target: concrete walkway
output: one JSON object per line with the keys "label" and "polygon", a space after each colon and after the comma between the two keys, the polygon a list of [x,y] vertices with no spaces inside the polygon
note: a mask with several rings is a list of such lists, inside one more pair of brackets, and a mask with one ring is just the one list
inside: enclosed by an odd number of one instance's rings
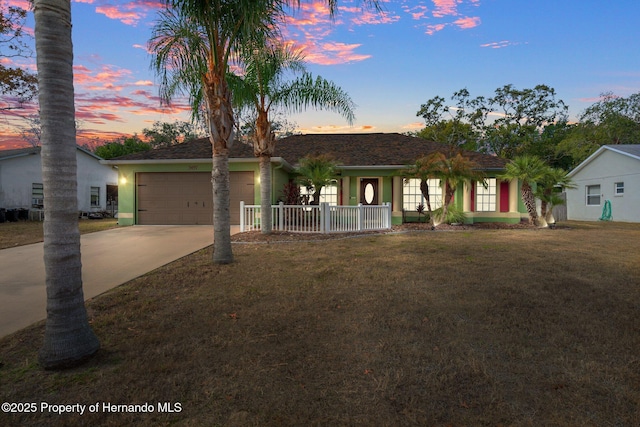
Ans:
{"label": "concrete walkway", "polygon": [[[106,291],[175,260],[213,244],[213,227],[209,226],[138,226],[124,227],[82,235],[81,246],[83,273],[83,288],[85,299],[94,297]],[[46,318],[46,293],[42,243],[0,250],[0,338]],[[232,234],[238,233],[238,226],[233,226]]]}

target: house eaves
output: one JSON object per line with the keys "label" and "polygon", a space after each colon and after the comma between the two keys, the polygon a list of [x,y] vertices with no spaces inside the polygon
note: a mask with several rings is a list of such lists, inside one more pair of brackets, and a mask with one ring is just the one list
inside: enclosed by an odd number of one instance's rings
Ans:
{"label": "house eaves", "polygon": [[[41,150],[41,147],[30,147],[19,149],[6,150],[0,151],[0,160],[4,160],[21,157],[40,154]],[[80,146],[76,146],[77,150],[84,153],[97,160],[104,160],[98,156],[94,153]]]}
{"label": "house eaves", "polygon": [[[210,164],[213,160],[210,158],[201,158],[199,159],[149,159],[127,160],[101,160],[100,163],[106,165],[116,166],[121,165],[147,165],[154,164],[152,165],[161,164]],[[290,171],[294,169],[286,160],[280,157],[271,157],[271,163],[279,164],[287,170]],[[229,163],[254,163],[258,162],[258,158],[229,158]]]}

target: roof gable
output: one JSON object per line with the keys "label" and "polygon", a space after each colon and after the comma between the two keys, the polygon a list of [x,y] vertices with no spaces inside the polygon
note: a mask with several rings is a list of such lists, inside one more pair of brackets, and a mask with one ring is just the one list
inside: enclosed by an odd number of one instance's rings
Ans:
{"label": "roof gable", "polygon": [[568,177],[572,177],[602,154],[603,152],[608,151],[612,152],[635,159],[640,161],[640,144],[629,144],[625,145],[604,145],[599,148],[590,156],[568,173]]}
{"label": "roof gable", "polygon": [[[446,153],[450,150],[446,145],[396,133],[367,133],[365,134],[311,134],[290,136],[277,141],[274,156],[284,159],[288,163],[294,165],[305,155],[325,154],[334,158],[341,167],[362,167],[377,168],[394,166],[401,167],[412,163],[418,158],[437,151]],[[137,161],[153,162],[154,161],[211,159],[212,149],[208,137],[175,145],[127,155],[112,159],[108,163],[130,162]],[[487,170],[500,170],[504,168],[506,160],[493,156],[474,152],[466,151],[462,153]],[[255,159],[252,146],[242,143],[234,143],[229,158]]]}
{"label": "roof gable", "polygon": [[[12,158],[21,157],[31,155],[39,155],[41,151],[41,147],[39,146],[37,147],[29,147],[16,149],[4,150],[0,151],[0,160],[4,160]],[[77,150],[97,160],[102,160],[102,158],[98,156],[94,153],[80,146],[76,146]]]}

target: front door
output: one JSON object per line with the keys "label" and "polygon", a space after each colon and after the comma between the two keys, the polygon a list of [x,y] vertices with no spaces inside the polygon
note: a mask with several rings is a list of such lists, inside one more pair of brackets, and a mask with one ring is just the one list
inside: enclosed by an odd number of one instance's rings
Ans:
{"label": "front door", "polygon": [[362,178],[360,184],[360,203],[363,205],[378,205],[378,178]]}

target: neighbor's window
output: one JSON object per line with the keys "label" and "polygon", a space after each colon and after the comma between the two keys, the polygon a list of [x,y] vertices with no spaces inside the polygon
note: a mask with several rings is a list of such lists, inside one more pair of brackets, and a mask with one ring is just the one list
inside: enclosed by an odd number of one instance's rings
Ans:
{"label": "neighbor's window", "polygon": [[616,196],[620,196],[624,194],[624,182],[616,182],[614,185],[615,194]]}
{"label": "neighbor's window", "polygon": [[600,205],[600,198],[601,196],[600,185],[592,185],[590,186],[586,186],[586,204],[589,206],[593,206]]}
{"label": "neighbor's window", "polygon": [[[409,179],[404,181],[403,192],[403,209],[407,211],[415,211],[418,205],[423,204],[427,209],[427,204],[425,199],[420,190],[420,179]],[[442,205],[442,190],[439,179],[431,179],[427,180],[429,191],[429,197],[432,210],[439,209]]]}
{"label": "neighbor's window", "polygon": [[100,188],[98,187],[91,187],[91,206],[94,207],[100,206]]}
{"label": "neighbor's window", "polygon": [[480,181],[476,183],[476,211],[481,212],[494,212],[496,209],[496,199],[497,195],[496,184],[496,178],[487,178],[484,182]]}
{"label": "neighbor's window", "polygon": [[[338,205],[338,189],[337,185],[330,185],[322,187],[320,194],[320,203],[326,202],[332,205]],[[305,186],[300,186],[300,196],[309,196],[309,204],[313,199],[313,191],[308,191]]]}
{"label": "neighbor's window", "polygon": [[37,208],[42,208],[43,206],[43,184],[41,183],[32,183],[32,207]]}

